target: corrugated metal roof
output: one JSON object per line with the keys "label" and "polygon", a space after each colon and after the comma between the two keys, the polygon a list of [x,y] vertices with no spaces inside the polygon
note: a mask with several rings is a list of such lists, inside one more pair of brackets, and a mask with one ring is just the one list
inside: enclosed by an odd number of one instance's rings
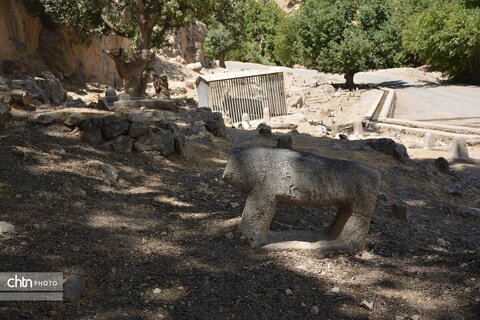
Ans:
{"label": "corrugated metal roof", "polygon": [[264,75],[282,73],[284,70],[274,68],[267,70],[247,70],[228,72],[212,74],[204,75],[200,75],[195,82],[198,86],[198,83],[202,80],[207,83],[215,81],[225,80],[239,78]]}

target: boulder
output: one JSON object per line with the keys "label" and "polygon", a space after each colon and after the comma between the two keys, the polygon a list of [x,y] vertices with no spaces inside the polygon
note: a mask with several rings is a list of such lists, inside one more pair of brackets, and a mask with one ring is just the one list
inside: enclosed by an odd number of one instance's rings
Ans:
{"label": "boulder", "polygon": [[108,105],[110,105],[119,100],[119,97],[118,97],[115,89],[111,87],[110,87],[106,89],[105,94],[105,99]]}
{"label": "boulder", "polygon": [[71,108],[84,108],[88,106],[86,104],[82,99],[78,98],[80,99],[76,99],[67,101],[64,103],[64,107]]}
{"label": "boulder", "polygon": [[114,168],[110,165],[104,163],[100,161],[95,160],[91,160],[86,163],[87,168],[93,170],[95,174],[100,175],[101,175],[104,180],[109,183],[113,183],[117,182],[118,178],[118,174]]}
{"label": "boulder", "polygon": [[260,123],[257,127],[257,131],[262,135],[268,135],[272,133],[272,128],[270,126],[263,122],[264,123]]}
{"label": "boulder", "polygon": [[205,122],[205,126],[208,132],[212,133],[214,136],[219,137],[226,137],[227,135],[227,129],[225,124],[223,120],[222,114],[219,112],[213,112],[210,117]]}
{"label": "boulder", "polygon": [[38,124],[44,126],[49,126],[53,124],[58,121],[58,117],[55,113],[47,112],[48,113],[43,113],[36,116],[34,121]]}
{"label": "boulder", "polygon": [[102,132],[103,137],[107,139],[112,139],[120,135],[127,133],[129,129],[129,124],[127,121],[123,121],[117,120],[117,121],[104,125],[101,130]]}
{"label": "boulder", "polygon": [[132,122],[130,126],[128,131],[128,135],[134,138],[136,138],[145,135],[149,132],[149,127],[146,123],[138,122]]}
{"label": "boulder", "polygon": [[460,205],[456,210],[458,214],[465,218],[470,220],[474,222],[480,222],[480,209],[478,208],[474,208],[462,205]]}
{"label": "boulder", "polygon": [[191,140],[186,137],[182,135],[178,134],[174,136],[174,153],[178,155],[181,159],[183,159],[187,161],[191,159],[193,156],[193,149],[190,141]]}
{"label": "boulder", "polygon": [[122,135],[122,136],[117,137],[114,141],[111,142],[111,146],[114,151],[120,153],[131,153],[133,144],[133,141],[131,137]]}
{"label": "boulder", "polygon": [[450,173],[450,169],[448,161],[444,158],[442,157],[440,157],[435,160],[434,161],[434,165],[436,169],[440,172],[444,174],[448,174]]}
{"label": "boulder", "polygon": [[72,113],[68,113],[64,115],[63,124],[68,127],[72,128],[81,126],[81,125],[84,120],[84,118],[81,114],[73,112]]}
{"label": "boulder", "polygon": [[409,159],[408,155],[407,150],[404,145],[396,143],[394,140],[387,138],[381,138],[379,139],[370,139],[365,142],[367,146],[377,151],[388,155],[392,155],[392,156],[400,161],[406,163]]}
{"label": "boulder", "polygon": [[102,131],[100,127],[101,125],[101,120],[99,124],[95,119],[90,119],[83,122],[80,128],[80,138],[85,141],[87,141],[93,143],[100,143],[102,140]]}
{"label": "boulder", "polygon": [[[59,105],[68,100],[67,93],[63,88],[61,83],[59,79],[54,76],[51,72],[46,71],[41,73],[42,77],[40,78],[35,78],[36,84],[43,90],[46,97],[48,101],[55,105]],[[42,102],[47,102],[46,100]]]}
{"label": "boulder", "polygon": [[149,133],[138,138],[134,141],[133,146],[136,151],[158,151],[162,156],[166,156],[170,154],[174,151],[174,136],[171,131],[159,128],[153,128]]}

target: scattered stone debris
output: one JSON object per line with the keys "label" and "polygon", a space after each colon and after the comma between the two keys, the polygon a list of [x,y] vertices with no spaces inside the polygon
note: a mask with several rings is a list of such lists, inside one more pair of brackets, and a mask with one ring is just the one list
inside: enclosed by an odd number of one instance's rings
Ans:
{"label": "scattered stone debris", "polygon": [[234,238],[234,234],[232,232],[228,232],[230,233],[225,234],[225,238],[229,239],[227,240],[232,240]]}
{"label": "scattered stone debris", "polygon": [[392,155],[395,158],[404,163],[408,161],[409,157],[406,149],[404,145],[396,143],[394,140],[387,138],[382,138],[378,139],[372,139],[366,140],[365,144],[374,150],[388,155]]}
{"label": "scattered stone debris", "polygon": [[426,150],[433,150],[434,148],[434,142],[433,137],[431,133],[427,133],[424,135],[423,144],[423,149]]}
{"label": "scattered stone debris", "polygon": [[268,135],[272,133],[272,128],[264,122],[261,122],[257,127],[257,131],[262,135]]}
{"label": "scattered stone debris", "polygon": [[114,183],[118,181],[118,174],[114,168],[110,165],[104,163],[100,161],[95,160],[91,160],[86,163],[86,167],[93,169],[101,175],[104,179],[105,180],[110,183]]}
{"label": "scattered stone debris", "polygon": [[319,312],[319,307],[316,305],[312,307],[310,311],[311,314],[313,315],[317,315]]}
{"label": "scattered stone debris", "polygon": [[444,186],[443,190],[447,193],[452,195],[456,195],[457,196],[462,195],[463,191],[463,186],[459,184],[449,184],[445,186]]}
{"label": "scattered stone debris", "polygon": [[361,303],[361,306],[366,309],[372,311],[374,308],[374,303],[372,302],[368,302],[367,300],[363,300]]}
{"label": "scattered stone debris", "polygon": [[286,289],[285,292],[286,295],[293,295],[293,291],[290,289]]}
{"label": "scattered stone debris", "polygon": [[456,211],[459,215],[465,218],[475,222],[480,222],[480,209],[478,208],[474,208],[462,205],[459,205]]}
{"label": "scattered stone debris", "polygon": [[0,221],[0,234],[7,233],[14,233],[15,231],[15,226],[9,223],[4,221]]}
{"label": "scattered stone debris", "polygon": [[438,171],[444,174],[450,174],[450,167],[448,162],[445,158],[441,157],[440,157],[436,159],[435,158],[434,165]]}
{"label": "scattered stone debris", "polygon": [[339,293],[340,291],[339,287],[333,287],[330,291],[333,293]]}
{"label": "scattered stone debris", "polygon": [[72,195],[82,197],[86,197],[87,194],[86,191],[69,181],[68,181],[64,184],[64,188],[66,192]]}
{"label": "scattered stone debris", "polygon": [[447,246],[447,244],[446,240],[445,240],[442,238],[438,238],[436,242],[437,242],[437,244],[443,247]]}
{"label": "scattered stone debris", "polygon": [[469,158],[468,148],[467,147],[465,139],[460,137],[456,137],[452,142],[451,151],[451,158],[454,159],[460,159],[464,160]]}
{"label": "scattered stone debris", "polygon": [[85,282],[82,276],[76,275],[71,275],[65,280],[64,285],[64,289],[65,299],[68,301],[73,302],[78,301],[81,297],[85,289]]}

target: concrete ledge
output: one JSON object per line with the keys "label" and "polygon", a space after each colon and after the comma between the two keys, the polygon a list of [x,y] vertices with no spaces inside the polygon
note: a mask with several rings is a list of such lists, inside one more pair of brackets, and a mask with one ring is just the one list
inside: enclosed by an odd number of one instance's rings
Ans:
{"label": "concrete ledge", "polygon": [[384,94],[386,93],[382,90],[383,91],[379,93],[374,101],[371,106],[367,113],[365,114],[364,121],[368,121],[373,120],[374,115],[379,107]]}
{"label": "concrete ledge", "polygon": [[414,128],[421,128],[454,133],[460,134],[471,135],[480,135],[480,129],[473,128],[461,126],[444,125],[410,120],[398,119],[390,118],[386,118],[381,120],[381,122],[386,123],[404,126]]}
{"label": "concrete ledge", "polygon": [[394,90],[392,89],[387,88],[383,88],[383,90],[388,91],[387,96],[383,105],[380,113],[378,119],[381,121],[388,118],[393,117],[394,111],[395,110],[396,94]]}
{"label": "concrete ledge", "polygon": [[424,128],[406,127],[408,126],[379,122],[374,122],[370,121],[366,123],[366,126],[378,130],[383,130],[392,131],[398,133],[410,135],[415,136],[422,138],[425,134],[429,133],[433,135],[437,139],[446,141],[450,141],[458,137],[464,138],[468,145],[476,145],[480,144],[480,135],[463,134],[441,131],[443,130],[436,130]]}

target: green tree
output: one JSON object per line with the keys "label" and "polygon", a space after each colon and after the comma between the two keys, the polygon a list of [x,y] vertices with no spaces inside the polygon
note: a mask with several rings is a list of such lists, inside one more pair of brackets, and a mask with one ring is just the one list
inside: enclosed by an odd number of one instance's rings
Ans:
{"label": "green tree", "polygon": [[476,83],[480,83],[480,0],[467,0],[465,1],[444,1],[432,2],[430,6],[412,17],[404,30],[403,43],[405,48],[417,56],[422,61],[447,74],[455,80]]}
{"label": "green tree", "polygon": [[208,18],[212,16],[211,8],[215,5],[215,0],[81,0],[40,0],[44,6],[46,13],[56,22],[74,27],[88,36],[97,36],[111,33],[128,38],[132,40],[132,48],[128,51],[118,48],[106,51],[116,64],[116,68],[124,83],[125,91],[134,96],[144,95],[148,78],[154,58],[151,48],[160,48],[165,42],[165,35],[167,31],[184,25],[196,18]]}
{"label": "green tree", "polygon": [[[237,36],[239,44],[236,50],[231,51],[228,55],[231,59],[269,64],[276,62],[274,51],[277,27],[285,17],[285,13],[280,8],[274,0],[246,0],[239,9],[238,19],[233,20],[229,25],[235,25],[240,32]],[[226,27],[231,31],[231,27]]]}
{"label": "green tree", "polygon": [[208,30],[204,45],[205,50],[206,54],[212,57],[215,57],[219,59],[219,66],[226,69],[225,62],[225,54],[236,47],[237,43],[232,34],[223,24],[218,24],[216,27]]}
{"label": "green tree", "polygon": [[[288,32],[294,32],[298,36],[290,35],[290,39],[294,39],[294,45],[285,40],[282,46],[291,46],[298,50],[297,56],[298,62],[312,68],[325,72],[344,74],[348,88],[354,88],[354,77],[355,73],[372,69],[393,67],[399,65],[404,57],[398,49],[401,45],[401,33],[397,25],[393,23],[385,1],[365,0],[367,1],[353,0],[349,1],[345,0],[306,0],[298,12],[291,19],[295,20],[294,27]],[[277,48],[277,52],[287,49]],[[277,38],[279,46],[281,41]]]}

